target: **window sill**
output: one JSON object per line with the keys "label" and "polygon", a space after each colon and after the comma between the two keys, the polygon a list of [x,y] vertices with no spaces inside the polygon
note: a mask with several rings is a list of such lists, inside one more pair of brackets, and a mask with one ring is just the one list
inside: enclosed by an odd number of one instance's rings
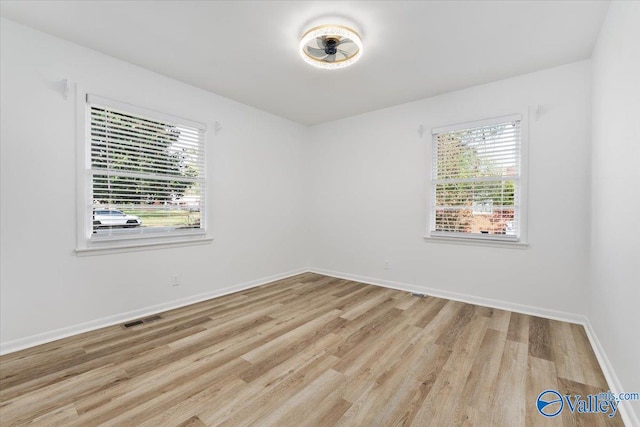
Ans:
{"label": "window sill", "polygon": [[496,247],[514,249],[528,249],[529,245],[530,244],[518,241],[503,241],[478,238],[450,237],[442,236],[424,236],[425,242],[431,243],[448,244],[472,246]]}
{"label": "window sill", "polygon": [[214,238],[204,238],[200,237],[196,239],[192,238],[178,238],[170,240],[159,240],[140,242],[128,241],[115,243],[112,241],[107,244],[75,249],[76,256],[87,256],[113,254],[122,253],[181,247],[189,246],[210,244]]}

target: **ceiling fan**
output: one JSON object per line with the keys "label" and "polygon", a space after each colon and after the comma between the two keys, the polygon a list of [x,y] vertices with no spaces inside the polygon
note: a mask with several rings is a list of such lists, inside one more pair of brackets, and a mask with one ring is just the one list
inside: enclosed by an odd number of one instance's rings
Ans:
{"label": "ceiling fan", "polygon": [[349,48],[349,46],[343,46],[343,48],[338,48],[341,46],[350,44],[355,45],[351,39],[337,36],[323,36],[315,39],[316,43],[318,47],[307,46],[306,49],[307,54],[318,60],[329,62],[333,62],[347,59],[351,56],[353,47]]}
{"label": "ceiling fan", "polygon": [[358,60],[362,53],[362,43],[358,34],[353,30],[347,27],[336,25],[323,25],[311,29],[304,34],[301,41],[301,54],[304,60],[312,65],[325,69],[342,68],[352,64]]}

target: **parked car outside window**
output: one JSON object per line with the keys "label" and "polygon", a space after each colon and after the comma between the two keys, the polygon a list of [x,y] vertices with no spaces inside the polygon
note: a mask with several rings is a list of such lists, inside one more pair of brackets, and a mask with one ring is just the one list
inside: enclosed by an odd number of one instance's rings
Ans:
{"label": "parked car outside window", "polygon": [[141,219],[137,216],[127,214],[119,210],[113,209],[100,209],[94,211],[93,226],[94,230],[102,228],[122,228],[139,227],[142,223]]}

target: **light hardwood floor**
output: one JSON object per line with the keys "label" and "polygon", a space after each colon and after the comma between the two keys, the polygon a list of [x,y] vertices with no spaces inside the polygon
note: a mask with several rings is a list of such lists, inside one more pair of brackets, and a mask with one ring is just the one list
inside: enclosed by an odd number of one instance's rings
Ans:
{"label": "light hardwood floor", "polygon": [[28,424],[50,426],[192,426],[215,425],[303,426],[324,425],[367,426],[413,425],[418,426],[560,426],[623,425],[619,413],[613,420],[602,414],[571,414],[566,408],[558,417],[548,420],[536,412],[535,399],[546,388],[583,396],[609,390],[582,326],[431,297],[420,298],[404,292],[309,273],[164,313],[160,320],[128,329],[113,326],[0,357],[0,425],[7,426]]}

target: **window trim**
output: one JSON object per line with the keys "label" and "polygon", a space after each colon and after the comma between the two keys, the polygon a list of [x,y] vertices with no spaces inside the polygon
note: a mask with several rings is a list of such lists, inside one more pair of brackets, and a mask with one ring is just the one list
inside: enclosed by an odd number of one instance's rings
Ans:
{"label": "window trim", "polygon": [[[164,113],[101,96],[94,95],[76,84],[76,218],[76,243],[75,254],[80,256],[127,252],[204,244],[210,243],[213,239],[210,230],[211,203],[210,162],[207,148],[211,137],[211,132],[206,132],[207,124],[183,118],[177,115]],[[142,235],[120,235],[107,238],[91,239],[93,225],[89,218],[92,207],[92,195],[91,152],[88,141],[91,126],[90,109],[89,99],[97,99],[106,101],[114,108],[118,108],[133,114],[138,114],[160,120],[177,121],[181,124],[198,128],[205,131],[203,149],[205,187],[203,195],[205,202],[201,219],[203,225],[201,229],[183,230],[177,232]]]}
{"label": "window trim", "polygon": [[[451,125],[432,127],[425,150],[426,176],[426,216],[425,233],[423,237],[426,242],[467,245],[525,249],[529,247],[528,232],[528,180],[529,170],[528,166],[529,144],[529,124],[530,108],[526,108],[522,112],[497,115],[487,118],[472,120]],[[476,127],[485,126],[516,119],[520,119],[520,174],[519,178],[520,188],[520,222],[520,234],[516,238],[502,237],[495,235],[456,235],[431,231],[431,224],[434,219],[432,205],[432,169],[433,135],[438,133],[449,132]]]}

